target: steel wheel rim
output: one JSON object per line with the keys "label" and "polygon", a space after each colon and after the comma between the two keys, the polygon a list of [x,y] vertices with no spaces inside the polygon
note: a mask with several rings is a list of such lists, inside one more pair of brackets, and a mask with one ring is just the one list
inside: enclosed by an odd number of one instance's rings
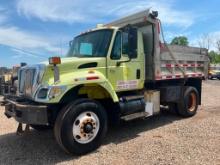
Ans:
{"label": "steel wheel rim", "polygon": [[86,112],[81,113],[75,120],[73,124],[73,136],[76,142],[77,141],[78,143],[85,144],[91,142],[97,135],[100,128],[100,122],[98,117],[95,113],[90,111],[86,111]]}
{"label": "steel wheel rim", "polygon": [[195,111],[196,107],[196,94],[193,92],[191,92],[189,98],[188,106],[188,110],[191,112]]}

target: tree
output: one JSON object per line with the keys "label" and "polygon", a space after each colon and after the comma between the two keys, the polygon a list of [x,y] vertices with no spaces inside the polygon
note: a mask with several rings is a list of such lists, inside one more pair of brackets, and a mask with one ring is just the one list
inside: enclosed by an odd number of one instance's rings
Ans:
{"label": "tree", "polygon": [[184,36],[181,36],[173,38],[172,42],[171,40],[171,45],[175,45],[188,46],[189,42],[188,43],[188,38]]}
{"label": "tree", "polygon": [[208,55],[209,55],[210,61],[211,63],[215,64],[220,63],[220,55],[214,51],[210,51]]}
{"label": "tree", "polygon": [[204,34],[202,35],[201,36],[199,40],[198,39],[198,43],[200,47],[201,48],[205,48],[209,50],[212,43],[210,34]]}
{"label": "tree", "polygon": [[216,41],[216,45],[219,52],[220,52],[220,39]]}

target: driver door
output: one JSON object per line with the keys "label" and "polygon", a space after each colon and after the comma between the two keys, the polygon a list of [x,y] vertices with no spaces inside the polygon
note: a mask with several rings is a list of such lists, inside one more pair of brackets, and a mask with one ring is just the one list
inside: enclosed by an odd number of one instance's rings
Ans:
{"label": "driver door", "polygon": [[107,66],[107,72],[108,78],[116,92],[133,90],[143,88],[143,76],[141,72],[141,68],[143,61],[142,62],[138,60],[138,53],[137,54],[135,58],[129,59],[128,54],[128,44],[129,46],[128,39],[128,33],[127,33],[119,31],[115,34],[115,37],[110,57],[108,57]]}

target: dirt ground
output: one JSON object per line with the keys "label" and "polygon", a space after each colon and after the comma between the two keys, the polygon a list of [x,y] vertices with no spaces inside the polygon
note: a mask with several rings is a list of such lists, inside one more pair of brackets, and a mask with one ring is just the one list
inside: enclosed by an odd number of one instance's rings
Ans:
{"label": "dirt ground", "polygon": [[48,131],[42,133],[32,130],[26,134],[18,137],[15,133],[17,124],[13,119],[7,119],[4,115],[4,110],[2,106],[0,110],[0,164],[20,164],[24,165],[29,164],[46,164],[50,165],[55,164],[94,164],[118,164],[122,165],[145,164],[157,164],[194,164],[220,165],[220,80],[213,80],[211,81],[205,81],[203,85],[202,106],[199,107],[199,110],[197,115],[191,118],[183,119],[172,114],[166,113],[148,119],[129,122],[121,125],[116,128],[110,128],[102,146],[97,150],[84,156],[75,156],[69,155],[62,151],[56,143],[52,131]]}

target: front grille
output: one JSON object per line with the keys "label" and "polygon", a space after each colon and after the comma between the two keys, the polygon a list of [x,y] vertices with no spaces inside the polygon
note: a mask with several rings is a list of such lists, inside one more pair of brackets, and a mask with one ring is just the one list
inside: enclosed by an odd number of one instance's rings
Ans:
{"label": "front grille", "polygon": [[23,95],[23,96],[27,96],[31,97],[33,92],[33,88],[35,83],[36,72],[36,68],[24,68],[20,70],[19,81],[19,93]]}
{"label": "front grille", "polygon": [[34,99],[34,96],[37,90],[44,73],[46,68],[46,65],[42,64],[37,64],[39,65],[29,66],[24,67],[19,70],[18,79],[19,84],[18,85],[18,89],[19,95],[25,97],[32,99]]}

